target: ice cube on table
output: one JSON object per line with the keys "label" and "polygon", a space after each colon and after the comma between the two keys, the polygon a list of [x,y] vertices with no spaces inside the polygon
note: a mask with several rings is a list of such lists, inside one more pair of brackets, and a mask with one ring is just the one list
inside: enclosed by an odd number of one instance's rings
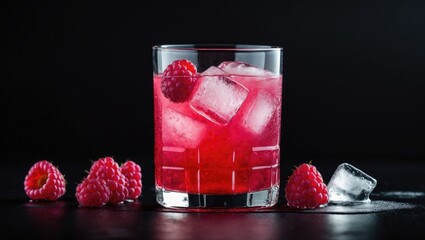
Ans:
{"label": "ice cube on table", "polygon": [[268,71],[251,65],[243,62],[226,61],[221,63],[218,67],[219,68],[225,72],[229,74],[235,75],[252,76],[269,76],[273,75],[272,73]]}
{"label": "ice cube on table", "polygon": [[329,202],[339,203],[350,202],[370,202],[369,196],[377,184],[377,180],[352,165],[347,163],[344,163],[339,165],[334,173],[331,178],[327,186],[328,190],[329,198]]}
{"label": "ice cube on table", "polygon": [[180,113],[168,107],[164,112],[162,122],[162,137],[164,146],[178,147],[189,148],[194,148],[198,146],[201,140],[201,138],[206,129],[204,124],[190,117]]}
{"label": "ice cube on table", "polygon": [[243,121],[243,126],[251,132],[255,134],[261,133],[265,128],[269,122],[272,117],[275,110],[276,105],[271,95],[265,91],[260,91],[257,95],[255,100],[248,112]]}
{"label": "ice cube on table", "polygon": [[204,72],[199,80],[199,85],[195,89],[190,100],[190,106],[198,113],[213,122],[219,125],[227,125],[235,115],[248,95],[248,89],[239,83],[232,80],[221,70],[215,67],[211,67]]}

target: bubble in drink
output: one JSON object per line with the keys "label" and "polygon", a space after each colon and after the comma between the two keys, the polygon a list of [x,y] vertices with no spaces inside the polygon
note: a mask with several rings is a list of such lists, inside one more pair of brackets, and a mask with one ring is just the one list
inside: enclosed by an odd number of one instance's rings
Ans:
{"label": "bubble in drink", "polygon": [[205,125],[200,122],[178,112],[168,107],[163,114],[162,125],[162,131],[168,133],[162,135],[163,141],[164,146],[168,146],[190,148],[194,148],[198,146],[201,140],[201,138],[205,130]]}
{"label": "bubble in drink", "polygon": [[248,89],[226,76],[224,72],[215,67],[211,67],[202,74],[203,75],[199,80],[200,82],[198,87],[196,88],[190,101],[190,106],[198,113],[213,122],[220,125],[226,125],[233,118],[248,95]]}
{"label": "bubble in drink", "polygon": [[243,123],[244,127],[253,133],[258,134],[262,132],[265,128],[272,117],[274,112],[276,108],[276,104],[270,94],[264,91],[260,91],[257,95],[256,99],[245,117]]}
{"label": "bubble in drink", "polygon": [[377,180],[370,176],[365,173],[359,169],[347,163],[342,163],[344,164],[339,165],[330,180],[327,187],[328,187],[329,201],[334,203],[343,202],[366,202],[370,201],[369,196],[370,194],[376,186]]}
{"label": "bubble in drink", "polygon": [[240,62],[239,62],[226,61],[221,63],[218,67],[219,68],[225,72],[229,74],[239,75],[250,76],[270,76],[273,74],[272,73],[266,70],[259,68],[256,67],[246,63]]}

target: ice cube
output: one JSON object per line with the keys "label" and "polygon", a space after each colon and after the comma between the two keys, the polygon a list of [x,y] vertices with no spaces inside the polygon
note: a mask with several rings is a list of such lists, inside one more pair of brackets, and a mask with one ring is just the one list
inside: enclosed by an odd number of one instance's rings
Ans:
{"label": "ice cube", "polygon": [[273,75],[272,73],[268,71],[251,65],[247,63],[241,62],[226,61],[221,63],[218,67],[219,68],[225,72],[229,74],[237,75],[250,76],[269,76]]}
{"label": "ice cube", "polygon": [[199,144],[202,136],[206,128],[204,124],[190,117],[180,113],[168,107],[163,114],[162,125],[162,134],[163,144],[166,146],[178,147],[189,148],[196,148]]}
{"label": "ice cube", "polygon": [[231,79],[221,70],[215,67],[211,67],[204,72],[199,80],[200,81],[199,85],[195,90],[190,101],[190,106],[198,113],[213,122],[220,125],[227,125],[237,112],[248,95],[248,89]]}
{"label": "ice cube", "polygon": [[251,132],[257,134],[261,133],[265,128],[272,117],[275,110],[275,104],[270,94],[264,91],[258,92],[258,94],[254,102],[248,112],[243,121],[243,126]]}
{"label": "ice cube", "polygon": [[365,173],[359,169],[347,163],[344,163],[339,165],[330,180],[327,186],[328,189],[329,199],[330,202],[370,202],[369,196],[370,194],[376,186],[377,180],[370,176]]}
{"label": "ice cube", "polygon": [[212,66],[210,67],[202,73],[201,74],[202,76],[215,75],[228,75],[228,74],[219,68],[214,66]]}

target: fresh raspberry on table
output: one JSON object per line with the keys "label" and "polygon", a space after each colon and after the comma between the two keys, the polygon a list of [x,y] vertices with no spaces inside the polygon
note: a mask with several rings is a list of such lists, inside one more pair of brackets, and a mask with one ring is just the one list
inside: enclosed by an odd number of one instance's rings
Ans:
{"label": "fresh raspberry on table", "polygon": [[51,201],[56,200],[65,194],[66,190],[66,182],[64,177],[57,167],[56,167],[51,163],[46,160],[42,160],[35,163],[30,169],[24,180],[24,188],[27,195],[30,199],[35,200],[47,200]]}
{"label": "fresh raspberry on table", "polygon": [[110,201],[111,192],[105,180],[96,178],[97,179],[91,179],[85,178],[81,183],[77,185],[76,191],[75,195],[80,206],[87,207],[101,207]]}
{"label": "fresh raspberry on table", "polygon": [[113,204],[118,204],[122,202],[127,198],[128,194],[127,186],[128,184],[125,177],[121,172],[118,163],[115,162],[113,158],[109,157],[105,157],[107,158],[102,158],[98,160],[93,163],[91,168],[87,177],[89,179],[103,179],[106,183],[111,192],[111,195],[108,203]]}
{"label": "fresh raspberry on table", "polygon": [[120,166],[121,173],[126,177],[128,185],[127,186],[128,191],[128,195],[127,199],[135,200],[136,199],[141,195],[142,191],[142,179],[141,168],[138,164],[131,160],[128,160]]}
{"label": "fresh raspberry on table", "polygon": [[163,73],[163,77],[161,83],[161,90],[165,97],[176,103],[185,102],[189,97],[193,90],[195,84],[197,71],[196,67],[191,61],[184,59],[176,60],[167,66]]}
{"label": "fresh raspberry on table", "polygon": [[89,175],[93,173],[95,173],[103,166],[114,169],[115,171],[119,171],[119,164],[111,157],[107,157],[103,158],[100,158],[92,163],[92,164],[89,171]]}
{"label": "fresh raspberry on table", "polygon": [[310,164],[304,163],[296,168],[288,180],[285,189],[285,195],[287,202],[288,206],[305,209],[307,208],[311,209],[319,207],[324,205],[328,203],[328,193],[327,188],[320,173],[316,168],[316,167]]}

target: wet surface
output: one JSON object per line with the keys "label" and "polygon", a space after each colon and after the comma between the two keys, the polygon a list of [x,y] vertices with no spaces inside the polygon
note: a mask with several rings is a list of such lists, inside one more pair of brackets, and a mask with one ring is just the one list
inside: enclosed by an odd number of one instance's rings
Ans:
{"label": "wet surface", "polygon": [[294,239],[304,238],[317,239],[341,238],[346,239],[386,239],[399,236],[405,238],[414,238],[425,235],[421,222],[425,220],[425,205],[402,202],[379,200],[374,200],[368,203],[351,206],[330,205],[322,208],[307,210],[294,209],[281,205],[269,209],[231,210],[216,210],[200,212],[168,209],[155,205],[145,204],[143,198],[131,203],[126,203],[116,206],[107,206],[100,208],[89,208],[79,207],[75,200],[68,199],[51,202],[31,202],[27,200],[16,200],[2,201],[0,207],[3,216],[0,224],[17,237],[35,236],[39,238],[49,239],[53,238],[82,239],[281,239],[285,238]]}
{"label": "wet surface", "polygon": [[[143,194],[137,201],[124,203],[117,206],[107,206],[100,208],[89,208],[79,207],[74,195],[79,176],[71,174],[79,171],[82,167],[78,165],[62,165],[68,177],[67,193],[60,200],[52,202],[38,201],[31,201],[24,195],[22,181],[26,170],[21,170],[27,166],[16,165],[8,167],[8,171],[1,176],[3,184],[0,194],[0,226],[15,238],[56,239],[242,239],[246,240],[253,239],[425,239],[425,230],[423,226],[425,219],[425,192],[424,179],[421,169],[425,169],[423,165],[401,166],[385,166],[363,165],[361,169],[367,169],[378,181],[377,187],[370,197],[371,201],[367,203],[329,205],[315,209],[296,209],[286,206],[284,194],[280,193],[280,199],[277,205],[271,208],[225,209],[211,209],[199,211],[189,211],[185,209],[166,209],[156,203],[152,181],[153,177],[145,173]],[[327,180],[337,164],[319,167]],[[393,178],[396,172],[401,180]]]}
{"label": "wet surface", "polygon": [[[421,204],[403,202],[380,200],[375,200],[365,203],[353,203],[329,204],[320,208],[310,209],[298,209],[289,207],[285,205],[279,205],[268,208],[247,208],[223,209],[219,208],[203,209],[165,208],[156,204],[152,205],[145,204],[140,200],[133,202],[126,202],[116,206],[105,206],[98,209],[104,209],[109,211],[126,212],[159,212],[192,213],[286,213],[315,214],[359,214],[366,213],[393,212],[410,209],[425,209]],[[69,199],[52,202],[35,202],[31,201],[21,202],[20,206],[25,208],[52,209],[62,208],[78,210],[79,209],[87,209],[78,206],[78,203],[73,200]],[[9,204],[14,205],[14,202],[9,202]]]}
{"label": "wet surface", "polygon": [[419,205],[408,203],[389,201],[376,200],[367,203],[351,204],[328,205],[327,207],[312,210],[309,212],[322,213],[329,213],[348,214],[352,214],[357,213],[355,214],[366,213],[376,213],[388,211],[397,211],[407,209],[412,209],[419,208]]}
{"label": "wet surface", "polygon": [[374,194],[372,195],[379,198],[390,199],[425,199],[425,192],[419,192],[401,191],[390,191],[386,192],[382,192]]}
{"label": "wet surface", "polygon": [[186,209],[168,209],[160,207],[155,207],[151,208],[151,210],[163,212],[184,212],[189,213],[193,212],[218,213],[273,213],[277,212],[282,213],[296,213],[303,214],[307,213],[312,214],[330,214],[334,213],[343,214],[355,214],[370,213],[389,212],[391,211],[396,212],[400,210],[412,209],[421,208],[421,205],[416,204],[399,202],[391,201],[383,201],[380,200],[376,201],[372,201],[369,203],[354,204],[338,205],[328,205],[323,207],[312,209],[298,209],[289,207],[284,205],[280,205],[269,208],[264,208],[252,209],[248,208],[240,209],[209,209],[193,210],[189,211]]}

